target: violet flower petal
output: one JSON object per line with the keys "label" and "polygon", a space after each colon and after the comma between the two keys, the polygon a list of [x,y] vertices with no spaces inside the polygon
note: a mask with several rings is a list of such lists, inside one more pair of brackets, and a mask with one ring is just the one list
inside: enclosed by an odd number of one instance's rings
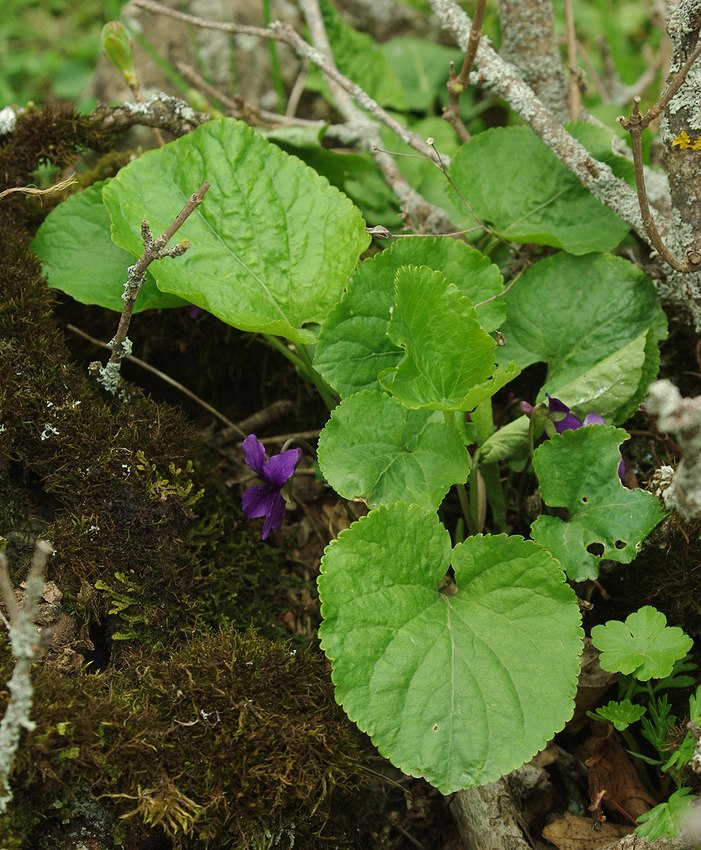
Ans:
{"label": "violet flower petal", "polygon": [[246,489],[242,495],[242,509],[244,514],[247,519],[253,519],[268,516],[272,510],[274,502],[279,493],[276,489],[267,484],[260,486],[254,486]]}
{"label": "violet flower petal", "polygon": [[588,413],[585,418],[583,422],[584,426],[592,425],[596,424],[605,425],[605,421],[602,417],[597,414],[593,413]]}
{"label": "violet flower petal", "polygon": [[266,540],[270,532],[279,530],[282,525],[285,513],[285,500],[278,491],[274,496],[269,512],[264,522],[261,535],[263,540]]}
{"label": "violet flower petal", "polygon": [[289,449],[273,456],[264,462],[261,473],[260,473],[265,481],[279,489],[291,478],[294,473],[295,469],[301,458],[303,451],[299,448],[294,449]]}
{"label": "violet flower petal", "polygon": [[561,433],[567,430],[575,430],[582,427],[582,422],[575,416],[571,413],[571,409],[559,399],[546,393],[548,401],[548,410],[550,414],[563,415],[558,419],[551,418],[557,433]]}
{"label": "violet flower petal", "polygon": [[262,476],[264,464],[267,459],[264,446],[255,434],[250,434],[243,441],[242,446],[245,462],[248,467],[258,474]]}

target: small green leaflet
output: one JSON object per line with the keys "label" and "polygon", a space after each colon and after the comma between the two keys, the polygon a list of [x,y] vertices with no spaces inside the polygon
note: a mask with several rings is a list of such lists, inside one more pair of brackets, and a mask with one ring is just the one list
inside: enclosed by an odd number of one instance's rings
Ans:
{"label": "small green leaflet", "polygon": [[632,675],[640,681],[647,681],[652,678],[662,679],[670,675],[676,661],[681,659],[692,649],[693,641],[678,627],[668,627],[665,615],[651,606],[645,606],[628,616],[624,622],[614,620],[594,627],[591,632],[592,642],[601,653],[600,664],[604,670]]}
{"label": "small green leaflet", "polygon": [[501,387],[516,376],[519,370],[513,363],[505,370],[496,370],[494,351],[497,343],[482,327],[472,303],[441,273],[426,267],[404,266],[398,270],[395,279],[395,302],[387,334],[391,342],[404,349],[404,356],[397,366],[380,373],[380,384],[406,406],[412,408],[426,407],[444,411],[467,411],[491,396]]}
{"label": "small green leaflet", "polygon": [[619,447],[628,437],[625,431],[604,425],[591,425],[556,435],[542,444],[534,453],[533,462],[543,501],[551,507],[566,508],[570,513],[567,521],[554,516],[540,515],[531,527],[531,536],[558,558],[569,578],[576,582],[598,577],[599,563],[603,558],[629,564],[637,555],[642,542],[665,515],[659,501],[650,493],[640,490],[629,490],[623,486],[618,476],[620,457]]}
{"label": "small green leaflet", "polygon": [[[576,595],[566,583],[558,562],[539,545],[517,536],[473,536],[451,550],[449,535],[434,513],[415,505],[395,503],[376,509],[342,533],[325,550],[318,584],[322,605],[321,646],[332,661],[338,702],[385,756],[408,775],[423,776],[444,794],[492,781],[531,758],[571,716],[578,675],[582,633]],[[456,586],[441,587],[451,563]]]}
{"label": "small green leaflet", "polygon": [[634,704],[629,700],[616,701],[612,700],[605,706],[601,706],[594,711],[588,711],[586,715],[595,720],[611,722],[618,731],[623,731],[629,726],[642,718],[646,711],[645,707],[640,705]]}
{"label": "small green leaflet", "polygon": [[412,237],[399,240],[380,253],[362,263],[356,271],[342,300],[332,310],[322,326],[316,348],[314,365],[327,381],[344,397],[365,389],[380,389],[378,373],[398,364],[402,356],[401,348],[391,342],[387,334],[391,312],[395,298],[395,275],[403,265],[426,266],[440,272],[476,305],[478,318],[486,331],[495,331],[503,321],[506,309],[503,298],[493,298],[503,292],[503,279],[496,265],[481,253],[458,241],[443,237]]}

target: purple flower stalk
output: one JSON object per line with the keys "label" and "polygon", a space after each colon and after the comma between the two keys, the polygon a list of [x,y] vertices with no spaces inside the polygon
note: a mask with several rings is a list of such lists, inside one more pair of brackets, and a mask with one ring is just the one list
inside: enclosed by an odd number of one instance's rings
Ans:
{"label": "purple flower stalk", "polygon": [[285,512],[285,499],[281,491],[285,484],[291,479],[302,455],[302,450],[298,448],[286,450],[268,458],[262,443],[253,433],[244,439],[242,446],[246,465],[260,477],[264,483],[245,490],[242,496],[242,507],[244,515],[248,519],[265,517],[262,530],[262,539],[266,540],[271,531],[278,531],[281,527]]}

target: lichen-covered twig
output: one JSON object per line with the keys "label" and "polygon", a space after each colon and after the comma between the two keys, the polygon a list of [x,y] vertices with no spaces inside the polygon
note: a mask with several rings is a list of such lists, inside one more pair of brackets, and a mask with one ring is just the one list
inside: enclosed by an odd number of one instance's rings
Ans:
{"label": "lichen-covered twig", "polygon": [[656,418],[658,427],[661,431],[673,433],[682,452],[682,458],[677,467],[671,485],[664,490],[663,497],[668,508],[675,510],[686,519],[701,518],[701,395],[694,398],[683,398],[677,388],[671,381],[665,379],[654,382],[651,386],[645,404],[646,412]]}
{"label": "lichen-covered twig", "polygon": [[108,362],[104,367],[97,361],[92,362],[89,367],[90,373],[96,375],[99,383],[112,394],[116,393],[120,383],[120,370],[122,358],[131,353],[131,343],[127,336],[128,331],[136,300],[144,281],[148,267],[153,261],[169,257],[174,258],[182,255],[191,246],[187,239],[170,248],[165,247],[191,214],[198,208],[211,185],[205,182],[189,199],[180,212],[162,235],[154,240],[147,220],[142,222],[141,232],[145,250],[140,259],[128,269],[128,277],[122,298],[124,305],[116,333],[109,344],[112,352]]}
{"label": "lichen-covered twig", "polygon": [[695,272],[701,268],[701,252],[697,250],[689,250],[685,259],[678,258],[664,243],[657,228],[648,203],[643,166],[642,141],[642,131],[649,126],[650,122],[659,116],[681,87],[692,66],[701,53],[701,39],[686,61],[673,77],[658,102],[643,115],[640,111],[639,106],[641,99],[639,95],[635,97],[631,115],[627,118],[620,116],[618,121],[631,136],[637,193],[644,227],[650,241],[664,261],[678,272]]}
{"label": "lichen-covered twig", "polygon": [[[566,131],[525,82],[513,66],[503,60],[491,46],[488,39],[482,36],[476,56],[480,84],[489,92],[507,100],[512,109],[523,118],[550,149],[595,197],[629,224],[644,241],[650,242],[643,224],[636,194],[625,182],[615,176],[609,166],[594,159],[585,148]],[[452,0],[430,0],[432,8],[444,28],[449,29],[462,49],[466,50],[469,43],[471,24],[469,16]],[[660,231],[665,231],[668,224],[656,216],[656,223]]]}
{"label": "lichen-covered twig", "polygon": [[138,125],[163,129],[177,136],[184,135],[210,119],[210,115],[196,111],[184,101],[163,93],[159,93],[143,103],[125,103],[119,106],[99,105],[90,116],[91,120],[99,124],[107,130],[116,132]]}
{"label": "lichen-covered twig", "polygon": [[46,541],[37,541],[25,588],[24,604],[20,606],[8,574],[7,560],[4,554],[0,554],[0,590],[8,615],[7,619],[3,617],[8,630],[12,651],[15,661],[12,675],[8,683],[9,699],[0,727],[0,814],[4,813],[12,797],[9,781],[22,730],[32,731],[35,725],[31,718],[33,702],[33,690],[30,672],[32,664],[40,649],[41,639],[35,627],[38,604],[43,592],[46,564],[53,550]]}
{"label": "lichen-covered twig", "polygon": [[467,48],[461,69],[457,75],[451,62],[450,75],[447,85],[449,100],[448,104],[443,110],[443,116],[454,128],[460,139],[464,142],[470,140],[470,135],[461,118],[460,111],[460,96],[468,85],[470,75],[479,43],[486,0],[478,0],[473,18],[473,23]]}

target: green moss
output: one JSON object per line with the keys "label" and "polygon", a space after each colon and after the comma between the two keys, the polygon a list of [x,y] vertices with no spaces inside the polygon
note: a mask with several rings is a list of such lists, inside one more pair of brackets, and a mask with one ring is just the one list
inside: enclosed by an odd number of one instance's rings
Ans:
{"label": "green moss", "polygon": [[[37,726],[18,755],[13,782],[16,797],[43,813],[57,806],[68,811],[83,799],[85,787],[111,807],[128,829],[138,835],[146,825],[187,847],[248,848],[269,834],[317,835],[318,845],[335,832],[328,815],[359,782],[361,755],[356,735],[335,703],[324,659],[315,650],[293,648],[289,642],[269,640],[252,631],[241,633],[229,629],[195,638],[173,652],[129,654],[120,669],[67,677],[45,666],[35,668]],[[2,681],[8,678],[10,660],[4,656]]]}

